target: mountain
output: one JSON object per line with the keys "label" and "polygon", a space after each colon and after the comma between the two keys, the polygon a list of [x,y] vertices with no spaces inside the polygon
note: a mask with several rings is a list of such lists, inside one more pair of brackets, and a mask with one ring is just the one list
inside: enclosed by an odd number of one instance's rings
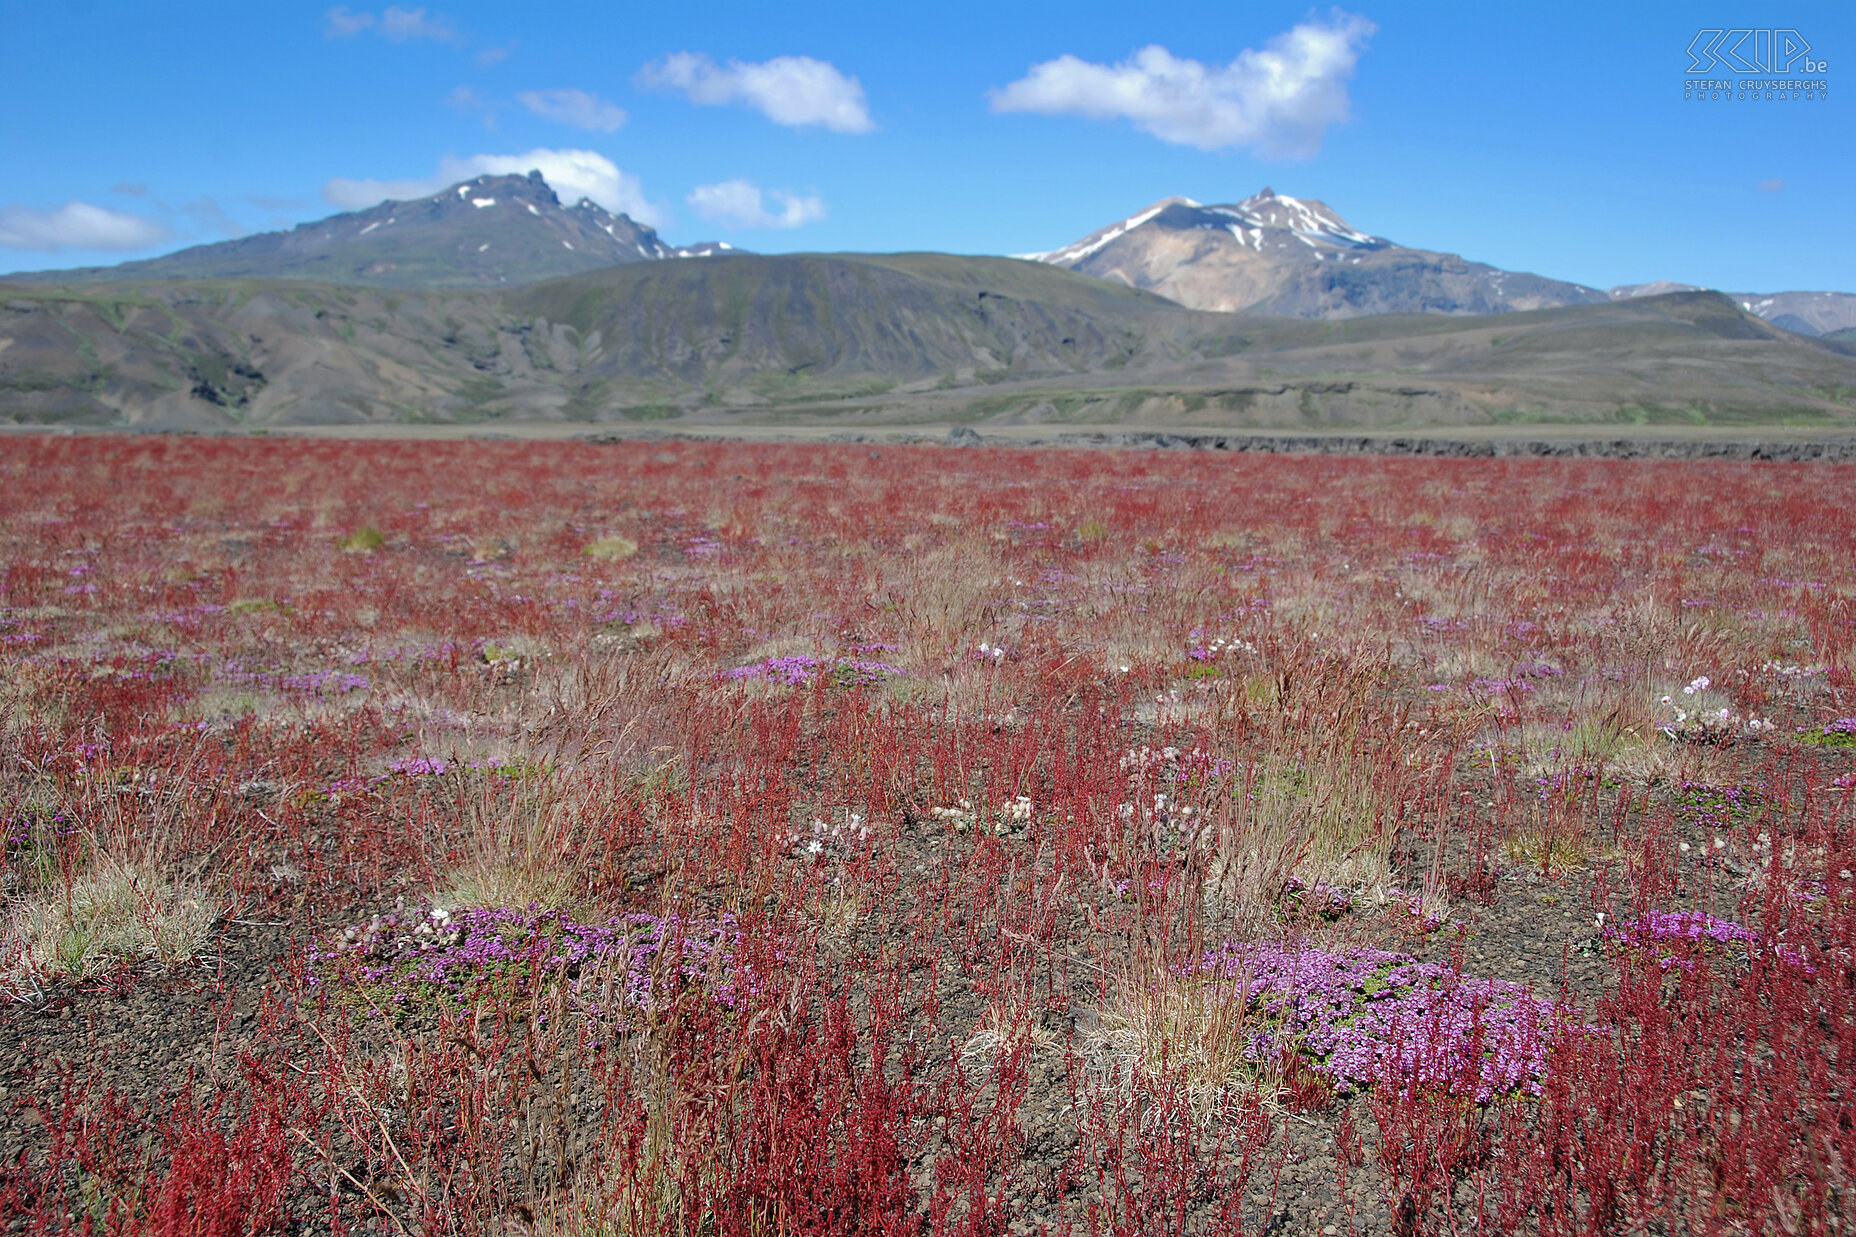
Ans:
{"label": "mountain", "polygon": [[908,383],[954,388],[989,381],[1120,368],[1191,329],[1186,312],[1159,297],[1015,260],[937,255],[723,255],[693,261],[641,261],[504,291],[366,289],[299,281],[195,280],[0,286],[0,421],[47,423],[303,424],[527,418],[585,420],[664,415],[705,406],[754,407],[858,391],[879,394]]}
{"label": "mountain", "polygon": [[283,232],[263,233],[115,266],[11,276],[35,281],[82,282],[186,278],[300,279],[352,285],[403,288],[479,287],[524,284],[585,271],[729,248],[713,243],[683,252],[664,243],[653,229],[584,198],[566,207],[537,171],[526,175],[484,175],[419,200],[386,202],[367,210],[336,215]]}
{"label": "mountain", "polygon": [[944,255],[721,255],[697,261],[638,261],[520,287],[408,290],[287,280],[157,280],[0,286],[0,423],[217,427],[685,420],[708,425],[1087,424],[1324,428],[1550,423],[1849,426],[1856,423],[1856,345],[1786,333],[1716,293],[1685,293],[1489,316],[1387,315],[1336,322],[1191,311],[1158,296],[1041,263]]}
{"label": "mountain", "polygon": [[697,263],[663,263],[608,269],[513,291],[502,300],[514,313],[563,325],[586,343],[585,376],[618,384],[645,381],[671,389],[697,387],[776,397],[852,376],[891,383],[992,380],[1014,374],[1083,372],[1126,364],[1169,335],[1190,330],[1175,306],[1159,297],[1008,259],[922,253],[891,255],[735,255]]}
{"label": "mountain", "polygon": [[[1744,309],[1786,330],[1813,337],[1831,337],[1856,327],[1856,295],[1847,293],[1794,291],[1775,293],[1726,293]],[[1614,300],[1679,291],[1699,291],[1695,285],[1659,281],[1650,284],[1618,286],[1608,290]]]}
{"label": "mountain", "polygon": [[1022,256],[1159,293],[1191,308],[1324,319],[1342,319],[1387,313],[1486,314],[1606,301],[1605,292],[1535,275],[1505,271],[1453,255],[1408,248],[1355,229],[1323,202],[1279,195],[1267,188],[1237,204],[1206,206],[1182,197],[1168,198],[1059,250]]}

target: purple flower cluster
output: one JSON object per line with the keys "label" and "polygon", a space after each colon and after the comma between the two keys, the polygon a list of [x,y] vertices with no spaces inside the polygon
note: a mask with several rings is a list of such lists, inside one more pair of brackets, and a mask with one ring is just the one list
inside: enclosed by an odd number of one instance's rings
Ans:
{"label": "purple flower cluster", "polygon": [[412,776],[438,776],[454,770],[470,770],[496,776],[519,778],[548,772],[546,765],[528,763],[519,757],[503,761],[478,760],[468,761],[448,761],[440,757],[422,756],[401,757],[387,766],[391,773]]}
{"label": "purple flower cluster", "polygon": [[1204,955],[1195,968],[1199,973],[1239,981],[1260,1027],[1247,1053],[1258,1062],[1273,1060],[1285,1046],[1306,1055],[1343,1095],[1383,1082],[1405,1087],[1434,1087],[1470,1094],[1478,1103],[1515,1091],[1539,1094],[1549,1046],[1557,1032],[1571,1025],[1564,1012],[1523,985],[1499,980],[1466,980],[1445,966],[1374,948],[1332,953],[1315,948],[1229,941]]}
{"label": "purple flower cluster", "polygon": [[[631,626],[644,622],[648,622],[660,628],[672,628],[686,626],[690,620],[682,614],[671,609],[633,607],[615,609],[598,616],[598,622]],[[610,600],[606,590],[601,590],[601,600]]]}
{"label": "purple flower cluster", "polygon": [[[1766,940],[1730,919],[1718,919],[1700,910],[1653,910],[1604,933],[1612,940],[1632,949],[1658,949],[1664,951],[1686,947],[1709,949],[1718,945],[1741,945],[1749,957],[1757,957],[1762,949],[1771,949],[1771,956],[1810,975],[1818,973],[1802,948],[1779,939]],[[1658,965],[1665,970],[1695,971],[1695,961],[1672,953],[1663,953]]]}
{"label": "purple flower cluster", "polygon": [[875,686],[886,675],[902,675],[901,669],[884,662],[850,659],[821,659],[801,654],[768,658],[760,662],[722,672],[722,678],[740,681],[760,680],[791,687],[805,686],[823,677],[840,686]]}
{"label": "purple flower cluster", "polygon": [[[1698,911],[1651,911],[1607,931],[1607,936],[1626,947],[1665,949],[1669,947],[1693,946],[1705,949],[1717,946],[1740,945],[1750,955],[1757,955],[1768,944],[1756,933],[1739,924]],[[1796,945],[1775,939],[1769,942],[1772,956],[1789,965],[1814,973],[1803,949]],[[1660,959],[1661,968],[1693,970],[1693,962],[1670,953]]]}
{"label": "purple flower cluster", "polygon": [[1751,945],[1757,941],[1757,935],[1739,924],[1720,919],[1701,911],[1652,911],[1624,923],[1608,934],[1629,947],[1684,941],[1699,944],[1705,942],[1720,945],[1735,943]]}
{"label": "purple flower cluster", "polygon": [[1292,875],[1284,883],[1281,898],[1284,910],[1305,910],[1324,919],[1335,920],[1354,908],[1354,895],[1350,889],[1321,882],[1309,886]]}
{"label": "purple flower cluster", "polygon": [[1530,692],[1534,690],[1533,684],[1521,678],[1496,679],[1492,678],[1479,678],[1466,685],[1465,691],[1493,695],[1501,695],[1516,692]]}
{"label": "purple flower cluster", "polygon": [[568,982],[578,1005],[589,1013],[622,1018],[621,1010],[653,1011],[667,982],[706,983],[719,1001],[732,1006],[736,993],[736,953],[742,936],[729,914],[714,920],[690,920],[641,914],[616,916],[599,923],[579,923],[562,910],[470,908],[453,911],[434,908],[385,914],[349,929],[323,949],[310,952],[310,983],[319,986],[326,971],[339,980],[383,987],[402,1005],[419,993],[460,998],[507,980],[555,974]]}
{"label": "purple flower cluster", "polygon": [[355,666],[385,662],[449,662],[461,656],[472,656],[482,652],[484,641],[479,639],[471,642],[445,641],[419,643],[401,647],[374,647],[349,653],[346,658],[347,664]]}
{"label": "purple flower cluster", "polygon": [[303,695],[340,695],[369,689],[371,683],[367,677],[345,671],[325,669],[290,675],[279,671],[251,670],[238,661],[228,661],[221,676],[228,681]]}
{"label": "purple flower cluster", "polygon": [[366,676],[334,670],[318,670],[301,674],[280,676],[277,680],[277,686],[284,691],[312,695],[336,695],[368,690],[370,683]]}
{"label": "purple flower cluster", "polygon": [[448,771],[449,765],[442,759],[434,757],[407,757],[396,761],[388,766],[392,772],[411,776],[433,775],[442,775]]}
{"label": "purple flower cluster", "polygon": [[1821,742],[1837,746],[1856,745],[1856,717],[1845,717],[1833,720],[1822,727],[1818,739]]}
{"label": "purple flower cluster", "polygon": [[1746,818],[1759,804],[1757,792],[1731,785],[1718,786],[1700,782],[1683,782],[1680,788],[1680,797],[1676,810],[1678,821],[1711,830],[1725,830],[1737,820]]}

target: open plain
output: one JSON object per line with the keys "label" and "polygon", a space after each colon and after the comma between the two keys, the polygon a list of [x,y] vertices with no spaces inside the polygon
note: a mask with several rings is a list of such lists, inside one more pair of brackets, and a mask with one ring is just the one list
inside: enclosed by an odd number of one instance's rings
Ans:
{"label": "open plain", "polygon": [[1847,1231],[1856,1161],[1856,684],[1856,468],[1836,463],[1091,452],[860,443],[352,441],[12,435],[0,441],[0,790],[7,913],[0,990],[0,1206],[14,1231],[597,1234],[1740,1233]]}

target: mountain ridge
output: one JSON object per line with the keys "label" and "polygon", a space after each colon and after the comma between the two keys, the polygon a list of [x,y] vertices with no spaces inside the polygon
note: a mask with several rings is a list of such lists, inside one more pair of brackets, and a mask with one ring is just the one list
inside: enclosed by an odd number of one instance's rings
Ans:
{"label": "mountain ridge", "polygon": [[1039,262],[929,254],[720,255],[699,261],[640,261],[513,288],[407,290],[286,280],[147,280],[109,284],[9,284],[0,289],[0,420],[18,425],[248,427],[666,421],[697,425],[1102,424],[1343,429],[1550,423],[1847,426],[1856,423],[1856,343],[1810,339],[1778,329],[1718,293],[1683,293],[1482,317],[1413,313],[1327,321],[1191,311],[1159,296]]}
{"label": "mountain ridge", "polygon": [[1409,248],[1356,229],[1324,202],[1282,195],[1267,187],[1235,204],[1206,205],[1181,197],[1163,199],[1066,247],[1023,256],[1156,292],[1191,308],[1333,320],[1397,312],[1483,314],[1602,302],[1605,292],[1527,273],[1505,271],[1453,255]]}
{"label": "mountain ridge", "polygon": [[[1166,197],[1061,249],[1017,256],[1159,294],[1189,308],[1340,321],[1385,313],[1490,314],[1699,289],[1667,280],[1602,290],[1409,247],[1355,228],[1323,201],[1275,193],[1267,187],[1235,204],[1209,206],[1185,197]],[[421,198],[388,201],[275,232],[261,233],[111,266],[0,275],[0,283],[87,284],[184,278],[297,279],[331,284],[416,289],[512,287],[643,262],[746,253],[721,240],[672,247],[652,228],[583,198],[565,206],[537,170],[524,175],[482,175]],[[1831,292],[1731,293],[1742,308],[1799,335],[1831,337],[1856,328],[1856,295]]]}
{"label": "mountain ridge", "polygon": [[[1826,291],[1794,291],[1767,294],[1740,292],[1724,292],[1747,311],[1789,331],[1813,337],[1830,337],[1856,328],[1856,294]],[[1696,285],[1663,280],[1641,285],[1624,285],[1608,290],[1612,299],[1628,299],[1640,296],[1705,290]]]}
{"label": "mountain ridge", "polygon": [[[1164,198],[1059,249],[1017,255],[1157,292],[1191,308],[1339,320],[1390,311],[1481,315],[1705,289],[1668,280],[1600,289],[1469,261],[1457,255],[1409,248],[1356,229],[1322,200],[1290,198],[1267,187],[1235,204],[1209,206],[1180,196]],[[1798,335],[1823,336],[1856,327],[1856,294],[1798,291],[1770,293],[1726,292],[1746,310]]]}
{"label": "mountain ridge", "polygon": [[732,246],[716,241],[683,250],[665,243],[652,228],[583,197],[570,206],[563,203],[537,170],[525,175],[482,175],[421,198],[385,201],[363,210],[339,213],[283,231],[261,233],[113,266],[14,274],[7,281],[78,283],[174,278],[294,278],[357,286],[420,288],[514,286],[612,266],[731,250]]}

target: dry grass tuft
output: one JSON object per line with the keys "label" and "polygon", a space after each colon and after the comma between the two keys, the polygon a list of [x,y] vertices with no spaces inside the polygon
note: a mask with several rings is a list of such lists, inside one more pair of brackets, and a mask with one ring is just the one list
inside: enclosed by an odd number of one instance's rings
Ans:
{"label": "dry grass tuft", "polygon": [[1181,1088],[1195,1112],[1209,1118],[1236,1094],[1257,1090],[1263,1080],[1262,1066],[1245,1053],[1257,1031],[1242,980],[1166,972],[1145,983],[1132,976],[1123,978],[1109,1002],[1083,1028],[1084,1055],[1126,1088],[1162,1084]]}
{"label": "dry grass tuft", "polygon": [[434,883],[434,901],[444,907],[528,908],[559,909],[573,905],[583,854],[563,776],[544,773],[507,783],[505,779],[477,779],[464,773],[446,774],[455,795],[456,817],[464,822],[462,856]]}
{"label": "dry grass tuft", "polygon": [[971,1068],[1017,1050],[1035,1053],[1056,1048],[1061,1042],[1057,1033],[1046,1026],[1026,1000],[1001,1000],[992,1001],[982,1014],[973,1032],[961,1047],[959,1055],[964,1066]]}
{"label": "dry grass tuft", "polygon": [[804,904],[808,915],[817,923],[820,935],[827,940],[840,940],[848,936],[862,919],[866,910],[864,897],[840,883],[835,883],[810,891]]}
{"label": "dry grass tuft", "polygon": [[597,538],[586,545],[582,551],[587,557],[600,562],[612,562],[630,559],[638,553],[639,548],[637,544],[628,538],[614,535]]}
{"label": "dry grass tuft", "polygon": [[169,967],[186,962],[203,948],[224,907],[201,886],[187,881],[166,878],[151,860],[107,855],[96,858],[67,884],[42,886],[9,909],[0,946],[0,975],[29,985],[46,976],[79,980],[99,974],[121,964],[153,960]]}

